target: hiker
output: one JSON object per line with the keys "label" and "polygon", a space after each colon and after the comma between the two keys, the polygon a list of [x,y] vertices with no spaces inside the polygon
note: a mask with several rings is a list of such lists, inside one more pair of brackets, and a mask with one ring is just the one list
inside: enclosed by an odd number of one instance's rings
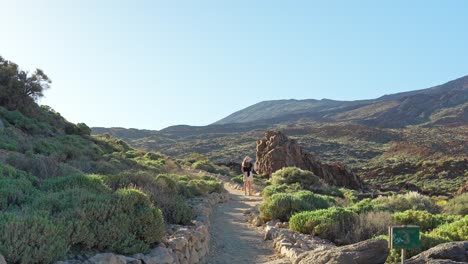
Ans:
{"label": "hiker", "polygon": [[246,156],[243,161],[242,163],[241,170],[243,172],[243,176],[244,186],[245,195],[252,195],[252,185],[253,181],[252,168],[253,168],[252,159],[248,156]]}

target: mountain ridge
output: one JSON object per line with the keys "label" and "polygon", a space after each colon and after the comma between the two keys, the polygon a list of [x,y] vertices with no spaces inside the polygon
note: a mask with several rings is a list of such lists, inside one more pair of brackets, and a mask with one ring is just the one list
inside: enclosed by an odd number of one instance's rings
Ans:
{"label": "mountain ridge", "polygon": [[[353,117],[345,120],[352,121],[357,121],[364,124],[390,127],[422,124],[433,113],[443,108],[455,106],[468,101],[468,75],[445,83],[428,88],[381,96],[375,99],[368,99],[352,101],[342,101],[327,99],[317,100],[313,99],[295,100],[297,99],[263,101],[250,106],[241,110],[237,111],[226,117],[213,123],[213,125],[236,123],[244,123],[278,119],[283,120],[296,121],[302,118],[318,121],[345,121],[341,118],[337,118],[332,114],[336,113],[342,116],[345,112],[354,111],[364,106],[366,110],[371,110],[369,115],[362,115],[360,120]],[[403,122],[385,122],[384,119],[394,120],[396,115],[403,116],[408,113],[407,118],[403,118]],[[417,109],[407,109],[409,105],[417,105],[421,104],[425,107]],[[425,100],[431,104],[423,104]],[[402,121],[400,117],[395,119]],[[423,118],[418,118],[421,114]],[[375,109],[371,109],[373,105]]]}

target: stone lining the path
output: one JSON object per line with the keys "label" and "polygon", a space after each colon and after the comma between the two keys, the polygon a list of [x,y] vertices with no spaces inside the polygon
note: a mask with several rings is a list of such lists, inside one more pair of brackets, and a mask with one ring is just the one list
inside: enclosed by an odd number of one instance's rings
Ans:
{"label": "stone lining the path", "polygon": [[[228,193],[213,193],[204,196],[195,198],[189,201],[197,217],[192,221],[193,226],[170,225],[165,236],[161,239],[160,243],[147,254],[140,253],[129,256],[118,255],[113,253],[100,253],[92,256],[86,255],[77,256],[72,260],[54,262],[57,264],[73,264],[77,263],[96,264],[178,264],[190,264],[205,263],[205,258],[209,252],[210,235],[209,230],[211,223],[211,217],[214,204],[227,202],[229,198]],[[1,257],[0,255],[0,264],[2,264]]]}
{"label": "stone lining the path", "polygon": [[[298,264],[314,263],[318,264],[333,263],[348,263],[365,264],[384,263],[389,253],[388,242],[382,239],[362,241],[354,244],[339,247],[327,240],[315,236],[298,233],[289,229],[287,223],[282,223],[278,220],[274,221],[270,221],[263,225],[264,237],[265,240],[273,240],[273,244],[277,252],[282,255],[288,257],[291,263]],[[248,221],[255,226],[262,226],[261,220],[257,214],[253,211]]]}

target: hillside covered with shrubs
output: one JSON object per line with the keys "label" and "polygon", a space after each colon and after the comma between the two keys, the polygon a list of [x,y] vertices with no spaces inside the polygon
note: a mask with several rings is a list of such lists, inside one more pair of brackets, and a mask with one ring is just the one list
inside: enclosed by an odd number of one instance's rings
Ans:
{"label": "hillside covered with shrubs", "polygon": [[[109,251],[125,254],[133,254],[147,251],[151,245],[159,241],[165,232],[167,224],[190,224],[194,216],[187,200],[195,196],[222,191],[223,187],[214,178],[189,174],[183,170],[184,163],[156,152],[145,152],[131,148],[122,140],[113,138],[109,135],[91,136],[91,129],[83,123],[72,124],[48,106],[39,106],[36,102],[51,83],[47,76],[39,70],[32,74],[23,71],[15,64],[0,57],[0,255],[4,256],[8,263],[47,263],[65,258],[69,254],[79,251]],[[196,166],[209,166],[205,163]]]}
{"label": "hillside covered with shrubs", "polygon": [[[468,192],[452,198],[440,197],[430,197],[413,191],[396,194],[390,193],[373,198],[363,198],[354,190],[329,186],[322,182],[313,173],[293,167],[288,167],[274,173],[269,181],[269,185],[263,189],[262,194],[264,201],[259,208],[261,218],[265,221],[278,220],[288,222],[289,228],[299,233],[312,234],[331,241],[338,245],[345,245],[379,237],[388,239],[388,225],[418,225],[421,229],[421,244],[419,248],[409,250],[407,258],[444,242],[468,240],[468,216]],[[391,263],[398,262],[400,257],[400,251],[392,250],[387,262]]]}

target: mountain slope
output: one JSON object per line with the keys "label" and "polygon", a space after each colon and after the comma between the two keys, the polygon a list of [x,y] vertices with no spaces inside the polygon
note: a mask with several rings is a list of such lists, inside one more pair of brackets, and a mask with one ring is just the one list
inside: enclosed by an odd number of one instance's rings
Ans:
{"label": "mountain slope", "polygon": [[[415,125],[425,123],[430,121],[435,124],[434,120],[430,118],[432,114],[442,111],[446,108],[456,107],[468,102],[468,76],[460,78],[431,88],[383,96],[373,100],[348,101],[320,100],[281,100],[261,102],[234,113],[214,123],[215,124],[225,124],[259,122],[273,124],[285,122],[295,122],[301,120],[327,122],[350,121],[373,126],[388,127],[404,127],[408,125]],[[458,120],[452,117],[449,122],[458,123],[464,119]]]}

